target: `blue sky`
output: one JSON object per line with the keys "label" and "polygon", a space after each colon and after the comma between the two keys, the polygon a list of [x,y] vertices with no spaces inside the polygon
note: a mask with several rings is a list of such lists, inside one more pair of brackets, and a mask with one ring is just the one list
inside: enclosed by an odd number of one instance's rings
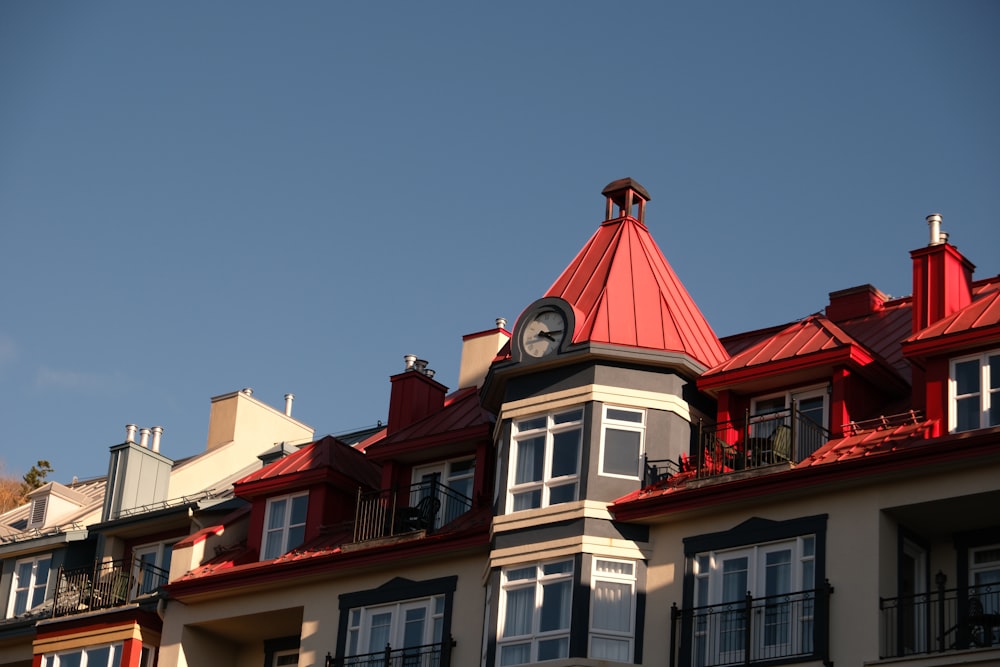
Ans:
{"label": "blue sky", "polygon": [[526,305],[541,296],[596,228],[603,214],[602,186],[629,175],[650,190],[647,225],[719,336],[801,318],[825,307],[828,292],[868,282],[897,297],[911,292],[909,251],[927,243],[926,214],[940,212],[952,240],[977,266],[977,278],[1000,274],[1000,5],[993,2],[532,2],[498,3],[22,2],[0,3],[0,456],[7,474],[22,474],[38,457],[50,460],[60,481],[106,474],[108,447],[123,441],[125,423],[164,427],[162,453],[175,459],[202,451],[211,397],[249,386],[271,406],[293,391],[296,415],[322,435],[372,424],[386,416],[390,375],[402,370],[406,352],[428,359],[443,384],[455,386],[462,335],[491,327],[497,315],[513,322]]}

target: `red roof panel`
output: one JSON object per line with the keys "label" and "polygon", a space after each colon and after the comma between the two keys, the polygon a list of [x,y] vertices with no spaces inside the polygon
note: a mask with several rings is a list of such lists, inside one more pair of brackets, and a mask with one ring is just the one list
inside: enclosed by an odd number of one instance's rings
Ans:
{"label": "red roof panel", "polygon": [[546,293],[545,297],[560,297],[572,305],[580,314],[572,342],[595,342],[685,353],[707,367],[716,366],[727,358],[727,353],[643,224],[631,217],[626,217],[604,222]]}

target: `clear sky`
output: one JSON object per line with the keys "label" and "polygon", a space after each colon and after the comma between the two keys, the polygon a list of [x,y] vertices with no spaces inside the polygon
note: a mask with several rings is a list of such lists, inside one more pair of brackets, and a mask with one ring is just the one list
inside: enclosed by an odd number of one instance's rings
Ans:
{"label": "clear sky", "polygon": [[211,396],[253,386],[257,398],[280,408],[286,391],[296,394],[294,414],[322,435],[370,425],[386,417],[390,375],[402,371],[406,352],[426,358],[442,383],[455,387],[462,335],[492,327],[497,315],[513,323],[524,307],[541,296],[597,227],[603,215],[602,186],[629,175],[650,191],[647,226],[719,336],[801,318],[825,307],[828,292],[870,282],[895,297],[911,293],[909,251],[927,244],[926,214],[943,213],[943,227],[984,278],[1000,271],[1000,2],[356,2],[7,2],[0,8],[0,455],[8,474],[22,474],[38,458],[50,459],[59,482],[106,474],[109,447],[125,440],[125,423],[164,427],[162,453],[176,459],[204,449]]}

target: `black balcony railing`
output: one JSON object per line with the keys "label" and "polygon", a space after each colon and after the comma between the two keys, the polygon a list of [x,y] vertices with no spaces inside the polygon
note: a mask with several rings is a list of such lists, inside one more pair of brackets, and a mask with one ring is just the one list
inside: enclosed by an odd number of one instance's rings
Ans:
{"label": "black balcony railing", "polygon": [[942,585],[932,592],[880,600],[880,658],[887,658],[989,647],[1000,647],[1000,585],[984,585],[968,588],[944,589]]}
{"label": "black balcony railing", "polygon": [[327,667],[450,667],[451,650],[455,643],[450,639],[444,642],[419,646],[393,649],[388,643],[383,651],[333,659],[327,658]]}
{"label": "black balcony railing", "polygon": [[354,529],[354,543],[422,530],[429,533],[449,523],[472,508],[471,499],[438,482],[429,481],[415,484],[403,489],[391,489],[368,493],[358,491]]}
{"label": "black balcony railing", "polygon": [[680,610],[675,604],[671,610],[671,642],[670,667],[714,667],[757,664],[794,659],[814,659],[829,664],[828,636],[829,598],[834,589],[828,583],[817,589],[763,597],[753,597],[749,593],[741,600]]}
{"label": "black balcony railing", "polygon": [[696,460],[687,464],[697,470],[698,476],[709,476],[778,464],[798,463],[816,451],[830,439],[829,432],[797,409],[793,403],[792,408],[766,415],[752,416],[747,412],[744,420],[723,422],[716,424],[700,424]]}
{"label": "black balcony railing", "polygon": [[157,592],[161,586],[167,583],[169,572],[137,558],[99,562],[92,566],[70,569],[60,568],[53,600],[53,616],[62,616],[122,606]]}

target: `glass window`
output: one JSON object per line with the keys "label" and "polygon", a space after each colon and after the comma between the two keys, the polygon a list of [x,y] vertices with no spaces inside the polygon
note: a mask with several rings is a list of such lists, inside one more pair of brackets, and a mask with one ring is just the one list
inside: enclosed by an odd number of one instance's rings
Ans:
{"label": "glass window", "polygon": [[[42,667],[121,667],[122,643],[108,645],[89,647],[56,653],[45,654],[42,659]],[[141,667],[145,667],[149,662],[140,662]],[[145,646],[142,650],[142,655],[147,655]]]}
{"label": "glass window", "polygon": [[348,623],[346,647],[346,665],[366,665],[375,664],[364,657],[375,653],[381,658],[387,649],[394,655],[401,656],[402,664],[410,664],[407,659],[411,660],[413,665],[436,664],[433,659],[440,659],[440,647],[442,642],[445,605],[445,595],[402,601],[389,604],[351,609],[348,615]]}
{"label": "glass window", "polygon": [[47,554],[42,556],[20,560],[15,563],[13,581],[7,611],[7,617],[19,616],[27,611],[36,607],[44,602],[51,562],[51,556]]}
{"label": "glass window", "polygon": [[269,560],[277,557],[300,545],[304,541],[308,496],[307,492],[299,494],[269,499],[267,503],[265,519],[264,540],[261,556],[261,560]]}
{"label": "glass window", "polygon": [[509,477],[508,512],[544,507],[576,500],[577,496],[582,430],[582,409],[571,410],[514,422],[514,428]]}
{"label": "glass window", "polygon": [[629,663],[633,661],[632,648],[635,608],[635,566],[634,562],[595,558],[592,577],[590,640],[590,657]]}
{"label": "glass window", "polygon": [[573,577],[573,563],[570,559],[513,568],[502,571],[498,642],[499,665],[516,665],[568,657]]}
{"label": "glass window", "polygon": [[165,542],[136,547],[133,551],[132,577],[133,581],[131,594],[132,598],[153,593],[168,582],[170,564],[173,545]]}
{"label": "glass window", "polygon": [[638,479],[640,474],[643,445],[645,412],[641,410],[604,406],[600,474]]}
{"label": "glass window", "polygon": [[[755,457],[758,453],[771,462],[779,462],[791,458],[798,462],[813,453],[829,439],[828,422],[829,394],[826,386],[784,392],[776,395],[753,398],[751,404],[750,443],[750,449]],[[775,442],[782,430],[787,434],[789,427],[795,435],[795,443],[789,443],[785,440],[786,445],[783,449]],[[788,444],[794,444],[794,450],[788,451]],[[791,423],[794,405],[795,424]]]}
{"label": "glass window", "polygon": [[440,502],[439,511],[435,514],[433,528],[439,528],[471,509],[475,472],[475,458],[442,462],[431,465],[417,467],[413,469],[410,503],[410,507],[416,507],[423,498],[429,496],[437,497]]}
{"label": "glass window", "polygon": [[[808,535],[790,540],[697,554],[693,560],[695,583],[695,604],[694,651],[708,662],[739,662],[809,653],[813,651],[815,599],[815,536]],[[751,657],[744,656],[748,629],[744,606],[748,593],[751,598],[753,630],[750,634]]]}
{"label": "glass window", "polygon": [[951,432],[972,430],[1000,425],[1000,351],[993,351],[984,354],[953,360],[951,364],[949,427]]}

